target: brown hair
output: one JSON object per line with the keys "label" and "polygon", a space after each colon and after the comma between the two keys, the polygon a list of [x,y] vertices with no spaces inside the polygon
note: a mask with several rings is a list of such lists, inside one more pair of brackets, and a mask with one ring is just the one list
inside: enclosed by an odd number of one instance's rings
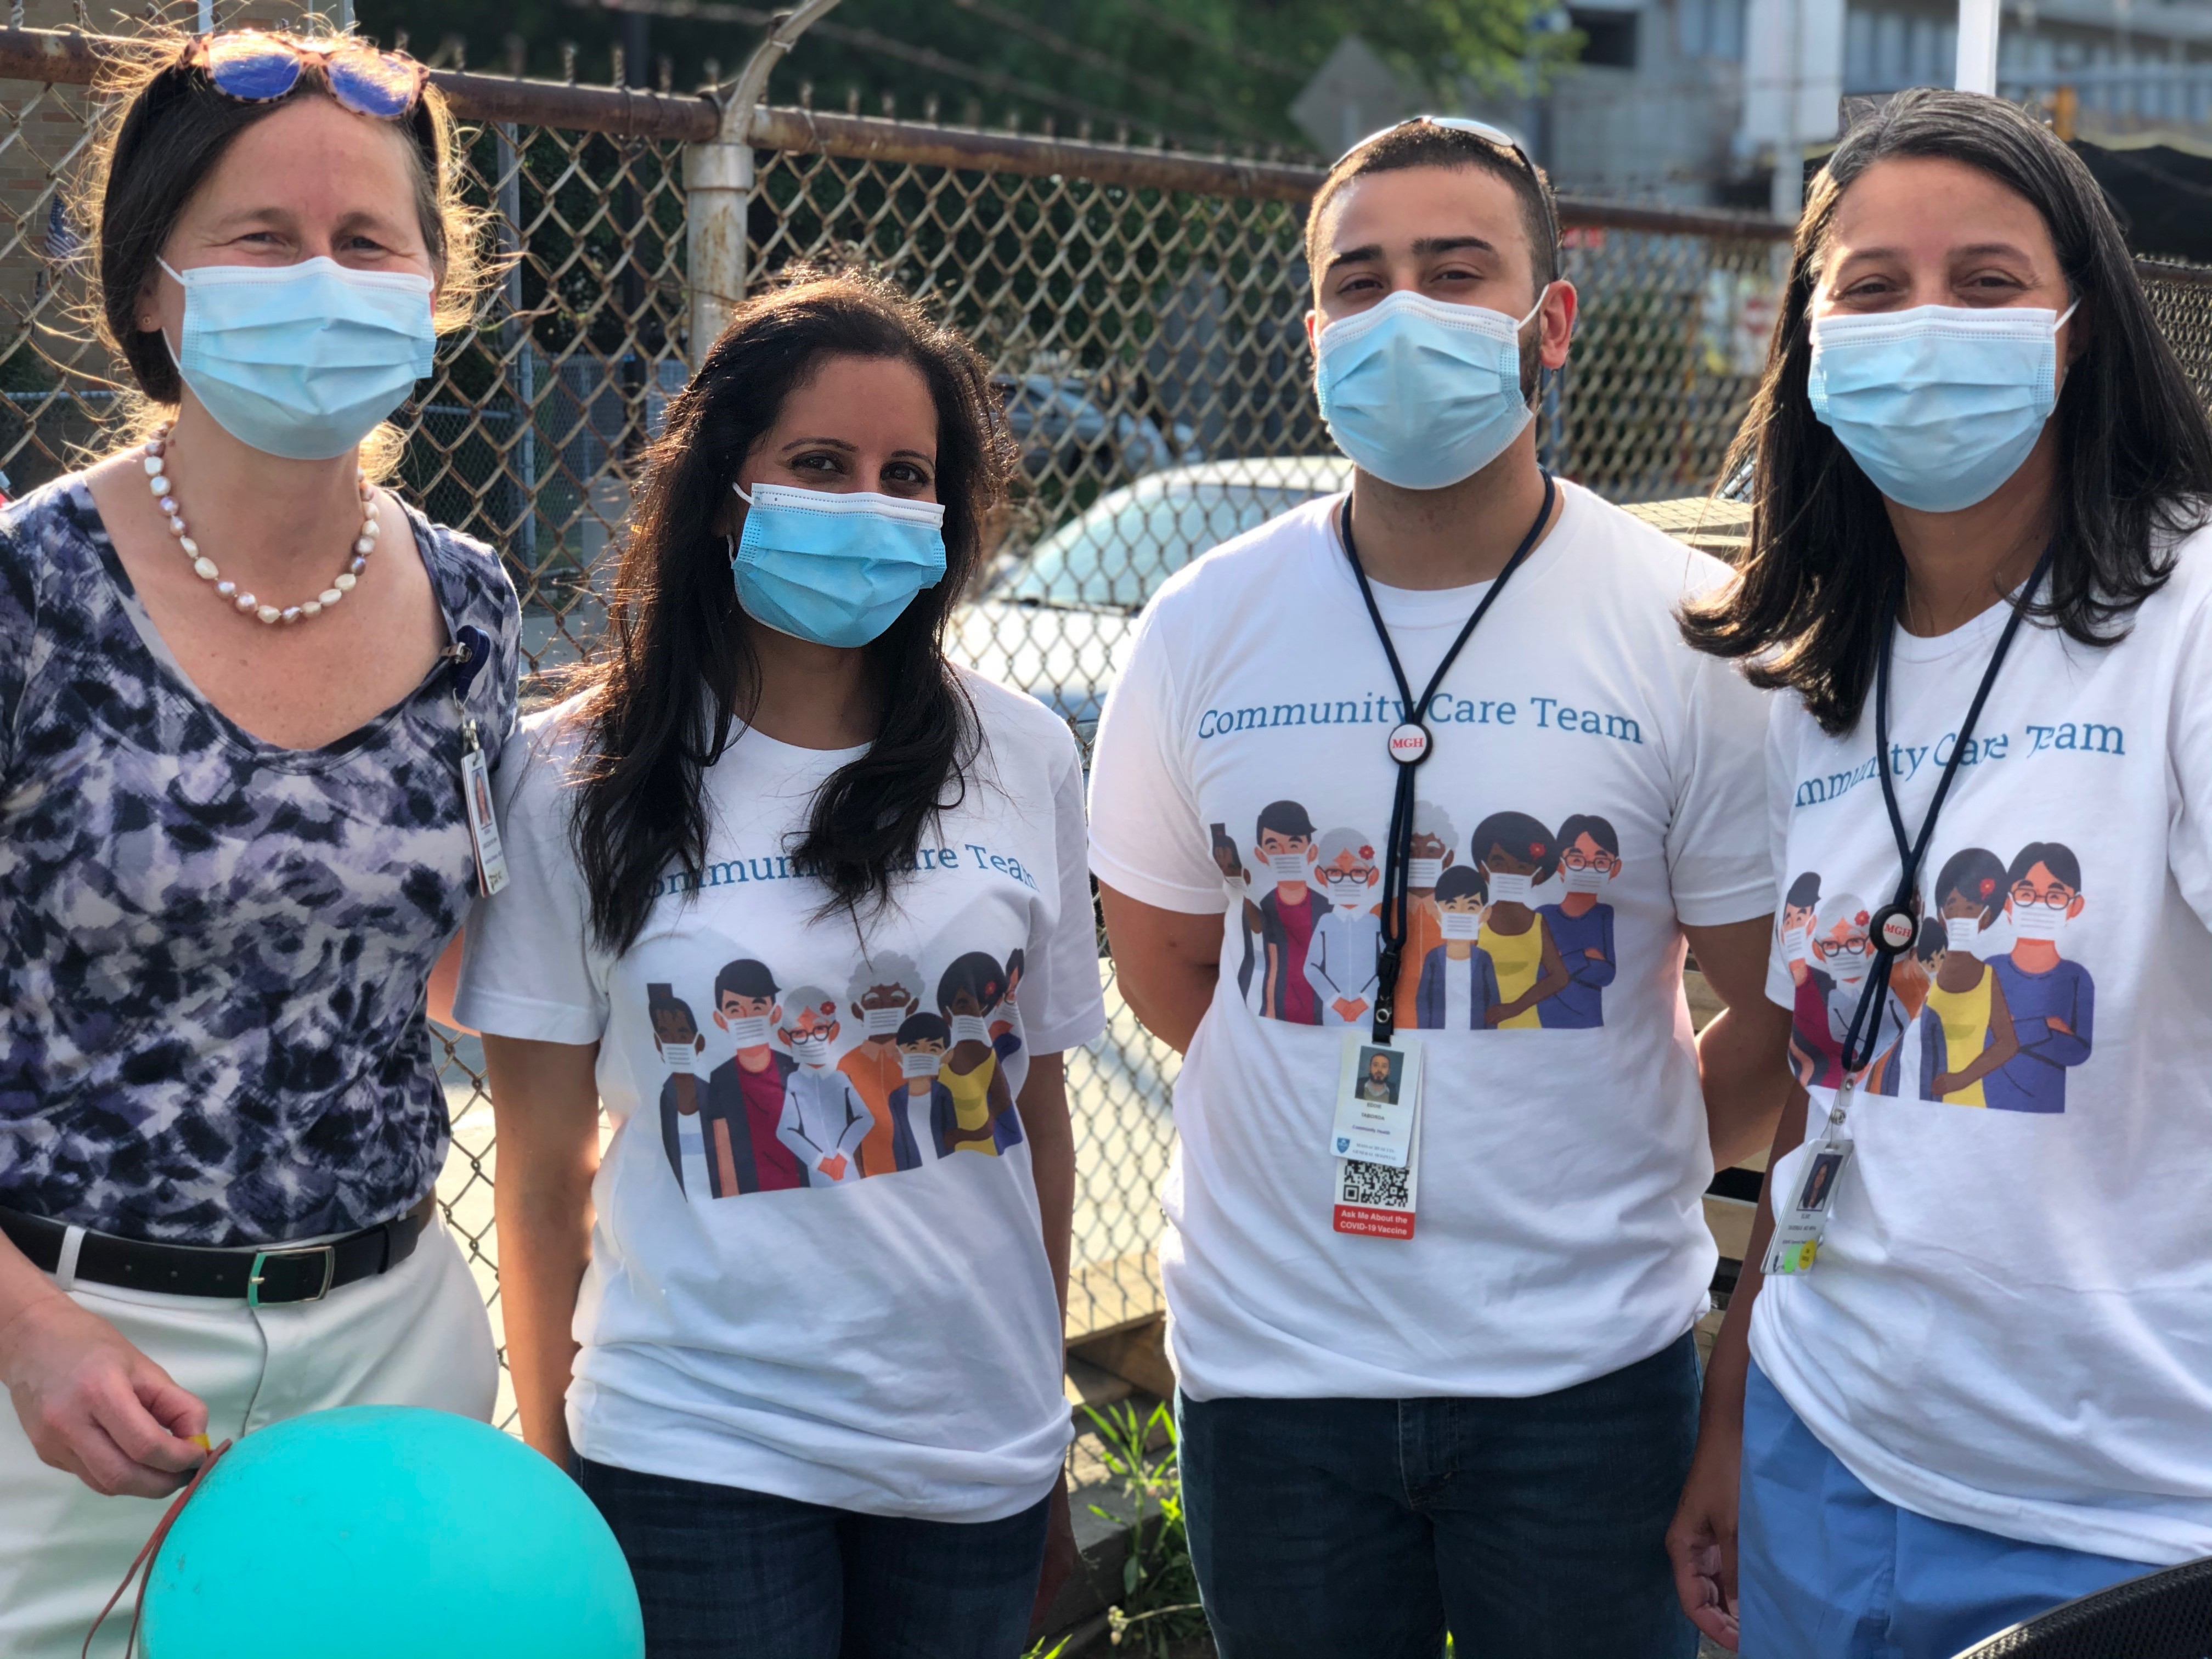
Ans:
{"label": "brown hair", "polygon": [[823,781],[790,858],[828,890],[830,909],[883,904],[937,813],[959,805],[977,742],[971,705],[942,647],[946,622],[981,561],[984,523],[1013,471],[1013,448],[985,363],[970,343],[880,276],[797,267],[782,287],[739,303],[688,384],[669,404],[665,434],[652,447],[600,647],[568,682],[584,692],[585,758],[571,827],[597,939],[612,952],[629,947],[670,876],[679,892],[702,881],[710,826],[702,775],[723,753],[757,701],[759,668],[736,597],[723,527],[744,461],[777,420],[787,398],[833,356],[904,362],[927,383],[938,418],[937,495],[945,508],[945,569],[866,650],[882,700],[880,728],[867,750]]}
{"label": "brown hair", "polygon": [[1838,735],[1856,724],[1875,672],[1877,647],[1905,563],[1880,492],[1812,410],[1808,394],[1811,308],[1834,216],[1844,193],[1874,165],[1893,157],[1945,158],[1977,168],[2035,206],[2051,234],[2062,272],[2091,331],[2085,350],[2066,374],[2053,416],[2058,448],[2050,579],[2027,614],[2087,647],[2110,646],[2125,635],[2131,612],[2171,574],[2172,541],[2205,523],[2212,487],[2212,428],[2144,297],[2120,228],[2095,178],[2065,144],[2016,106],[1992,97],[1943,88],[1902,92],[1840,143],[1814,182],[1795,241],[1793,262],[1762,380],[1721,476],[1750,476],[1753,520],[1737,580],[1684,607],[1683,635],[1699,651],[1744,660],[1754,684],[1796,690],[1822,729]]}
{"label": "brown hair", "polygon": [[1316,286],[1322,276],[1319,231],[1324,214],[1334,198],[1358,179],[1375,173],[1426,167],[1479,169],[1504,179],[1511,188],[1521,206],[1535,283],[1540,291],[1558,278],[1560,267],[1557,206],[1548,179],[1531,161],[1527,167],[1510,151],[1474,132],[1418,118],[1385,131],[1352,148],[1332,167],[1311,201],[1304,232],[1306,257]]}
{"label": "brown hair", "polygon": [[[287,97],[264,103],[244,102],[218,92],[200,70],[183,62],[191,37],[173,33],[107,60],[97,82],[97,94],[107,105],[91,145],[82,213],[97,256],[95,328],[99,337],[127,365],[138,392],[153,405],[172,408],[180,398],[182,381],[160,332],[137,328],[139,300],[164,246],[194,194],[241,131],[301,97],[328,95],[311,69]],[[436,325],[444,331],[470,319],[485,276],[479,252],[485,216],[462,199],[454,160],[459,145],[457,125],[441,94],[427,84],[416,107],[396,125],[410,140],[418,221],[439,279]],[[330,40],[293,34],[304,45],[328,45]]]}

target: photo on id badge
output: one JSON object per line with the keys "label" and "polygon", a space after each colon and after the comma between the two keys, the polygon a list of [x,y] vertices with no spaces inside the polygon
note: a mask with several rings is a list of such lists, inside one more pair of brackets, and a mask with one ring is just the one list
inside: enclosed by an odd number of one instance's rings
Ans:
{"label": "photo on id badge", "polygon": [[[1408,879],[1407,933],[1395,1000],[1400,1029],[1433,1030],[1594,1030],[1604,1026],[1604,994],[1617,975],[1613,907],[1602,897],[1624,869],[1620,837],[1611,820],[1593,813],[1571,813],[1555,832],[1528,812],[1488,811],[1464,839],[1446,806],[1422,799],[1415,802]],[[1227,889],[1229,938],[1224,958],[1241,1001],[1260,1017],[1297,1024],[1357,1027],[1372,1019],[1380,939],[1382,863],[1376,838],[1356,826],[1321,829],[1301,801],[1279,799],[1258,809],[1248,851],[1221,822],[1209,826],[1209,850]]]}
{"label": "photo on id badge", "polygon": [[1002,959],[988,951],[953,948],[915,958],[886,951],[852,964],[836,989],[818,981],[792,983],[759,956],[696,935],[656,949],[635,1036],[652,1039],[642,1049],[641,1099],[657,1102],[661,1144],[671,1174],[686,1199],[701,1203],[763,1193],[848,1188],[865,1179],[925,1170],[960,1155],[998,1158],[1024,1139],[1006,1067],[1024,1047],[1018,999],[1024,963],[1019,947]]}
{"label": "photo on id badge", "polygon": [[[1986,847],[1964,846],[1942,859],[1917,896],[1918,932],[1911,949],[1894,962],[1862,1089],[1868,1096],[2048,1115],[2065,1112],[2069,1074],[2091,1057],[2094,1030],[2094,978],[2075,956],[2077,923],[2090,904],[2080,858],[2065,842],[2029,840],[2008,860]],[[1874,906],[1857,892],[1834,890],[1816,870],[1793,877],[1778,921],[1778,952],[1794,985],[1790,1062],[1802,1085],[1832,1089],[1841,1082],[1843,1046],[1875,960],[1869,930]]]}

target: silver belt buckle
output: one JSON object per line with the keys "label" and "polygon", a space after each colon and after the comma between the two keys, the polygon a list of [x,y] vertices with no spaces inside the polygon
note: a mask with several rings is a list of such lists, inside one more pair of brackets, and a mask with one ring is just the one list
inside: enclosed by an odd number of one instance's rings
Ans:
{"label": "silver belt buckle", "polygon": [[[294,1299],[297,1303],[315,1303],[325,1298],[333,1285],[336,1264],[336,1244],[257,1250],[250,1267],[246,1300],[249,1307],[258,1308],[262,1305],[260,1296],[264,1265],[273,1260],[294,1259],[319,1255],[323,1258],[324,1272],[322,1285],[312,1295]],[[293,1305],[292,1302],[276,1305]]]}

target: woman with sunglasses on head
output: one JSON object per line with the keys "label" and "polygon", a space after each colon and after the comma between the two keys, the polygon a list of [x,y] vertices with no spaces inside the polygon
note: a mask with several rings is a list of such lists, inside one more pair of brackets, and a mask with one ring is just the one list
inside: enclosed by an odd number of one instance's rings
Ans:
{"label": "woman with sunglasses on head", "polygon": [[[1708,1373],[1699,1448],[1669,1540],[1683,1607],[1708,1633],[1762,1659],[1944,1659],[2021,1619],[2154,1567],[2212,1554],[2212,429],[2145,302],[2119,228],[2089,172],[2057,138],[2008,103],[1940,89],[1903,93],[1844,139],[1812,187],[1766,373],[1738,447],[1756,465],[1751,547],[1734,586],[1687,607],[1687,637],[1777,687],[1768,781],[1777,870],[1816,873],[1824,902],[1818,932],[1864,944],[1829,1004],[1839,1052],[1784,1113],[1750,1249]],[[1931,917],[1969,957],[1936,981],[1958,1004],[1911,1030],[1892,987]],[[1976,998],[1974,957],[1991,963],[2001,1001]],[[1793,1002],[1791,966],[1778,951],[1769,995]],[[1984,849],[2026,845],[2008,866]]]}
{"label": "woman with sunglasses on head", "polygon": [[[570,701],[524,724],[501,774],[507,857],[532,905],[492,904],[470,928],[457,1012],[483,1034],[498,1130],[502,1310],[525,1437],[580,1475],[635,1571],[652,1657],[1012,1659],[1028,1632],[1068,1432],[1060,1352],[1074,1168],[1060,1054],[1104,1028],[1077,750],[1066,725],[1032,701],[948,663],[941,642],[1010,469],[1010,445],[981,358],[885,283],[811,276],[740,306],[668,413],[621,565],[607,641]],[[888,1039],[906,1087],[855,1086],[871,1039]],[[669,1041],[671,1002],[708,1012],[693,1040]],[[601,1158],[601,1102],[617,1127]]]}
{"label": "woman with sunglasses on head", "polygon": [[148,411],[138,442],[11,503],[0,519],[0,957],[9,1035],[0,1042],[0,1366],[15,1408],[0,1419],[0,1648],[15,1659],[76,1654],[101,1603],[206,1447],[295,1412],[354,1402],[415,1403],[489,1416],[497,1371],[481,1298],[431,1200],[447,1144],[447,1112],[425,1022],[425,983],[479,889],[468,774],[501,745],[514,720],[517,605],[490,553],[412,512],[374,480],[379,427],[429,370],[437,325],[466,313],[476,224],[456,195],[450,118],[410,59],[249,33],[191,41],[122,70],[91,179],[100,322]]}

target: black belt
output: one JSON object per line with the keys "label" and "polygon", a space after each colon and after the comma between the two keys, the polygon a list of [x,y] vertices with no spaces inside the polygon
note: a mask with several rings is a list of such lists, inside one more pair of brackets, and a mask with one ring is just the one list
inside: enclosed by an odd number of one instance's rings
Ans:
{"label": "black belt", "polygon": [[[434,1209],[434,1199],[428,1198],[399,1218],[325,1243],[301,1246],[205,1248],[132,1240],[88,1231],[83,1233],[74,1278],[88,1283],[177,1295],[240,1300],[255,1306],[319,1301],[335,1288],[387,1272],[410,1256]],[[68,1227],[61,1222],[0,1208],[0,1230],[34,1266],[50,1273],[58,1270]]]}

